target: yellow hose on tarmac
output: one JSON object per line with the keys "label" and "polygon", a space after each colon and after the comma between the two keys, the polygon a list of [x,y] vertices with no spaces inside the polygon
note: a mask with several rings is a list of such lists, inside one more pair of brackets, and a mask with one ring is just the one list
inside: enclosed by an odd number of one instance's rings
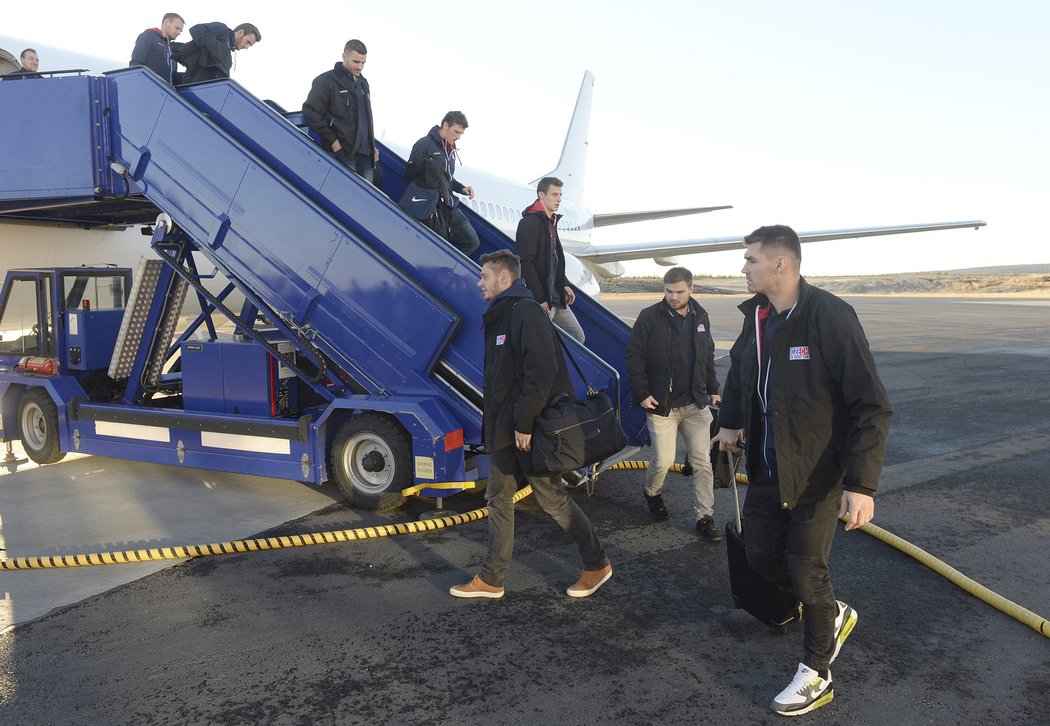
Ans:
{"label": "yellow hose on tarmac", "polygon": [[[483,507],[461,514],[455,514],[440,518],[404,523],[274,537],[231,541],[215,544],[169,547],[86,554],[22,557],[0,560],[0,570],[50,569],[115,564],[132,564],[152,561],[209,556],[363,540],[393,535],[426,532],[478,521],[488,516],[488,507]],[[516,503],[533,492],[530,485],[516,491],[512,501]]]}
{"label": "yellow hose on tarmac", "polygon": [[[421,520],[405,523],[285,536],[232,541],[215,544],[144,549],[88,554],[23,557],[0,559],[0,570],[48,569],[113,564],[127,564],[170,559],[179,559],[362,540],[401,534],[417,533],[436,530],[481,520],[488,516],[488,507],[484,507],[467,512],[429,520]],[[970,594],[1050,638],[1050,621],[1039,615],[999,595],[920,548],[870,522],[859,529],[912,557]],[[646,461],[622,461],[607,470],[643,470],[649,466]],[[526,486],[514,494],[513,503],[518,502],[532,493],[532,486]],[[736,473],[737,483],[748,484],[747,475]],[[680,472],[683,465],[675,464],[668,471]]]}
{"label": "yellow hose on tarmac", "polygon": [[860,530],[907,554],[944,577],[965,591],[1035,630],[1045,636],[1050,638],[1050,621],[1031,611],[999,595],[920,548],[878,526],[869,523],[862,526]]}

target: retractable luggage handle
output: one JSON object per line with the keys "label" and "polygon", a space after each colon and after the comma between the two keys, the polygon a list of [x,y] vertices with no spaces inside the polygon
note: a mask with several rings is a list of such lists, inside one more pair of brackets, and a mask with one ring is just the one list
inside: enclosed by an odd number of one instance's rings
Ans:
{"label": "retractable luggage handle", "polygon": [[725,452],[729,469],[729,473],[731,478],[736,512],[736,525],[737,533],[742,535],[742,526],[741,509],[738,494],[736,476],[736,468],[733,459],[732,451],[727,450]]}

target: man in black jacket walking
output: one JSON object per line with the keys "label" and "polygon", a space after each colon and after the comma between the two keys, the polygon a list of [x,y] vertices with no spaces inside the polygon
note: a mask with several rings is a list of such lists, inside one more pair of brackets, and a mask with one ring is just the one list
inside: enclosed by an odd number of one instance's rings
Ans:
{"label": "man in black jacket walking", "polygon": [[137,37],[129,65],[147,67],[170,84],[174,85],[175,61],[172,56],[171,44],[183,31],[184,19],[176,13],[168,13],[163,16],[161,26],[145,30]]}
{"label": "man in black jacket walking", "polygon": [[[572,387],[557,339],[558,334],[520,279],[521,263],[517,256],[505,249],[481,256],[482,272],[478,285],[490,305],[483,318],[485,349],[483,396],[483,440],[490,455],[491,467],[486,494],[489,511],[489,551],[479,573],[468,583],[451,587],[450,594],[462,598],[501,598],[504,593],[504,576],[512,556],[514,533],[514,510],[513,497],[524,474],[518,457],[529,453],[535,417],[561,393],[571,393]],[[612,569],[590,520],[565,492],[559,476],[529,476],[537,502],[569,535],[578,546],[585,567],[578,581],[566,591],[570,597],[589,597],[611,578]]]}
{"label": "man in black jacket walking", "polygon": [[516,250],[522,261],[522,275],[528,288],[555,324],[581,343],[585,341],[584,331],[570,308],[575,301],[575,293],[568,283],[565,272],[565,255],[559,237],[557,226],[561,215],[557,214],[562,198],[563,182],[555,177],[544,177],[537,184],[537,200],[522,212],[522,218],[518,224],[515,239]]}
{"label": "man in black jacket walking", "polygon": [[172,47],[175,60],[183,65],[186,69],[181,81],[186,84],[220,79],[229,78],[233,64],[233,52],[246,49],[261,41],[261,34],[257,27],[249,23],[242,23],[232,30],[221,21],[194,25],[189,30],[191,41],[183,44],[175,43]]}
{"label": "man in black jacket walking", "polygon": [[644,495],[650,511],[656,519],[666,519],[669,515],[661,494],[668,470],[675,457],[678,433],[682,434],[691,466],[697,533],[709,541],[720,541],[722,536],[713,519],[713,474],[710,458],[710,428],[713,417],[708,407],[719,403],[719,387],[714,365],[714,345],[708,313],[692,298],[693,276],[687,268],[674,267],[664,275],[664,299],[641,311],[629,336],[626,357],[627,371],[635,402],[647,411],[647,422],[653,450],[647,471]]}
{"label": "man in black jacket walking", "polygon": [[375,141],[369,82],[361,75],[367,59],[367,49],[363,42],[352,38],[345,44],[341,63],[336,63],[333,69],[316,77],[303,107],[304,118],[310,129],[320,137],[321,146],[344,165],[370,183],[374,182],[375,167],[378,161],[379,153]]}
{"label": "man in black jacket walking", "polygon": [[804,606],[804,656],[792,681],[771,703],[775,713],[791,716],[809,712],[833,700],[830,666],[858,620],[857,611],[835,598],[827,565],[838,518],[847,518],[846,531],[863,526],[874,516],[874,495],[881,472],[892,412],[863,329],[853,309],[834,295],[809,285],[800,274],[801,252],[799,236],[788,226],[761,227],[746,237],[744,273],[753,297],[739,306],[745,317],[742,331],[734,345],[720,413],[719,448],[737,452],[746,431],[749,486],[743,510],[743,534],[749,565],[768,580],[793,590]]}

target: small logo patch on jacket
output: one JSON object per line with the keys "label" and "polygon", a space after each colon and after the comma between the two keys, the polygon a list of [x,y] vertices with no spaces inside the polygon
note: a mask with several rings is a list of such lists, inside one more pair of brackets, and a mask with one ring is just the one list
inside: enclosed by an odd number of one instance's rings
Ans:
{"label": "small logo patch on jacket", "polygon": [[789,360],[810,360],[810,350],[809,346],[796,346],[789,349]]}
{"label": "small logo patch on jacket", "polygon": [[506,334],[496,335],[495,344],[497,346],[501,346],[505,344],[506,338]]}
{"label": "small logo patch on jacket", "polygon": [[705,327],[704,323],[699,323],[696,329],[698,333],[702,333],[706,331],[706,327]]}

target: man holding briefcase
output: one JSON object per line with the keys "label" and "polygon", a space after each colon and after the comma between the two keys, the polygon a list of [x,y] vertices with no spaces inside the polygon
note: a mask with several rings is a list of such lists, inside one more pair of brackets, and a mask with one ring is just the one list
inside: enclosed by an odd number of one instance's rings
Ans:
{"label": "man holding briefcase", "polygon": [[808,284],[802,277],[800,237],[788,226],[776,225],[758,228],[744,239],[747,288],[754,296],[739,306],[746,320],[731,353],[731,367],[727,377],[718,438],[721,449],[736,452],[746,433],[749,486],[743,510],[743,535],[748,565],[765,579],[793,592],[803,604],[803,657],[791,682],[772,702],[772,711],[785,716],[802,715],[829,703],[834,695],[830,666],[858,620],[857,611],[834,597],[828,564],[838,518],[847,518],[846,531],[861,527],[872,519],[892,411],[860,321],[852,308],[836,296]]}
{"label": "man holding briefcase", "polygon": [[[468,583],[451,587],[450,594],[461,598],[501,598],[504,593],[503,579],[512,555],[514,535],[514,495],[524,472],[520,457],[530,453],[534,420],[560,394],[572,394],[572,387],[552,322],[521,280],[521,259],[506,249],[481,256],[482,272],[478,285],[489,307],[483,317],[485,342],[483,424],[483,440],[491,458],[491,468],[486,494],[489,511],[489,552],[478,574]],[[559,475],[528,476],[537,502],[578,545],[585,569],[578,582],[567,589],[569,597],[589,597],[611,578],[613,571],[591,522],[575,502],[566,495]]]}
{"label": "man holding briefcase", "polygon": [[713,417],[707,405],[719,403],[718,382],[714,366],[714,346],[708,314],[692,297],[692,273],[684,267],[673,267],[664,276],[664,299],[640,312],[627,343],[626,367],[635,402],[647,411],[647,419],[653,452],[647,471],[644,495],[651,514],[657,519],[667,519],[669,515],[661,494],[668,470],[674,461],[679,430],[683,435],[691,466],[697,534],[709,541],[721,541],[722,535],[713,518],[713,474],[710,458],[710,429]]}

